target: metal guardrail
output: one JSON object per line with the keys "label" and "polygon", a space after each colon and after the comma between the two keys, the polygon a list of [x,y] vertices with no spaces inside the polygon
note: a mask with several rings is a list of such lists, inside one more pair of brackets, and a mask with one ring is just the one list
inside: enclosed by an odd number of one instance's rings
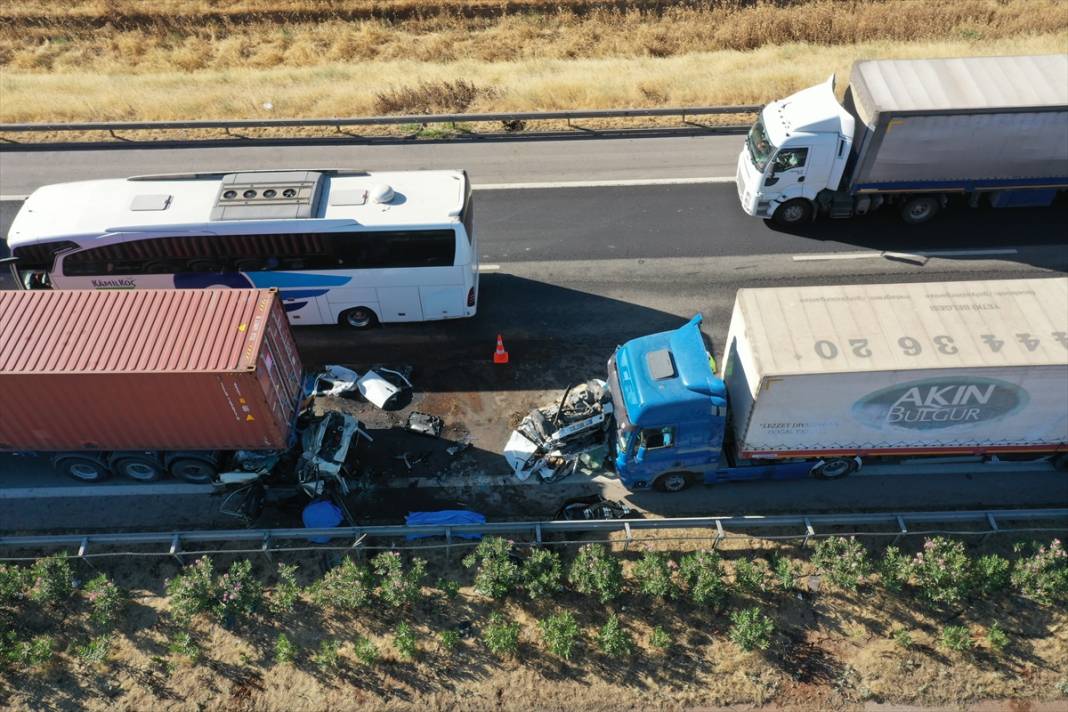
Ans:
{"label": "metal guardrail", "polygon": [[[724,540],[737,538],[796,541],[805,547],[810,540],[832,536],[847,536],[891,538],[895,542],[907,536],[951,535],[988,537],[997,534],[1016,534],[1068,532],[1068,509],[1029,509],[1021,510],[998,510],[845,514],[704,517],[695,518],[634,519],[583,521],[501,522],[477,524],[402,526],[393,525],[328,528],[259,529],[169,532],[0,536],[0,560],[22,560],[34,557],[6,555],[3,550],[77,548],[77,557],[85,559],[112,556],[170,556],[182,561],[183,557],[214,553],[268,555],[290,551],[409,549],[439,549],[474,545],[463,536],[494,535],[523,538],[534,544],[550,543],[560,545],[580,542],[568,539],[546,542],[546,535],[602,533],[625,533],[624,546],[644,540],[634,536],[636,532],[697,529],[709,529],[708,536],[680,536],[676,538],[710,540],[714,549]],[[92,551],[96,547],[116,547],[157,546],[166,548],[146,551]],[[409,537],[441,537],[445,541],[419,544],[396,544],[398,540],[410,541]],[[254,544],[253,548],[186,548],[200,544]],[[1064,519],[1060,526],[1018,526],[1023,523],[1051,522]],[[870,529],[825,531],[826,527],[874,527]],[[310,544],[312,537],[326,539],[330,543]],[[373,544],[368,540],[391,540],[385,544]],[[796,530],[776,534],[766,530]],[[280,546],[287,541],[299,543],[293,546]],[[953,528],[964,525],[979,527],[970,529]]]}
{"label": "metal guardrail", "polygon": [[262,128],[334,127],[340,133],[343,127],[364,126],[482,123],[489,122],[567,121],[569,126],[572,120],[617,118],[624,119],[679,116],[683,123],[694,125],[688,118],[711,115],[756,113],[763,107],[755,105],[738,106],[650,108],[537,112],[379,116],[371,117],[213,120],[49,123],[16,123],[0,124],[0,133],[106,131],[116,138],[115,131],[221,129],[228,132],[233,129]]}

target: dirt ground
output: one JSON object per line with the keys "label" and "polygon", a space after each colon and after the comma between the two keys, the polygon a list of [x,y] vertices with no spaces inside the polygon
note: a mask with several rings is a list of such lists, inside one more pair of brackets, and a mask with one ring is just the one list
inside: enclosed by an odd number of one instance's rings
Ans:
{"label": "dirt ground", "polygon": [[[126,560],[106,570],[134,594],[108,662],[89,668],[64,651],[46,672],[19,678],[0,671],[0,708],[16,710],[506,710],[704,710],[737,705],[775,710],[849,710],[876,704],[964,707],[981,701],[1006,700],[987,709],[1052,710],[1068,706],[1068,611],[1010,596],[950,610],[930,608],[909,594],[889,595],[876,585],[865,585],[856,593],[841,593],[820,579],[799,550],[756,542],[757,551],[735,541],[723,553],[728,562],[740,556],[770,556],[773,550],[798,558],[803,568],[801,591],[732,595],[723,613],[679,601],[659,602],[632,592],[604,607],[569,591],[550,601],[491,602],[465,586],[454,600],[429,587],[415,608],[397,615],[378,606],[352,613],[328,613],[305,599],[291,615],[260,614],[230,630],[204,618],[193,627],[202,658],[196,663],[167,650],[175,631],[163,614],[162,581],[177,570],[171,561]],[[775,620],[776,631],[768,651],[743,653],[728,638],[728,611],[757,604]],[[546,653],[535,622],[562,609],[572,611],[582,627],[583,640],[570,663]],[[522,625],[518,657],[498,659],[479,640],[479,631],[494,610]],[[611,612],[619,616],[638,646],[627,658],[611,658],[598,651],[591,636]],[[977,645],[971,653],[949,652],[938,643],[941,628],[950,624],[968,626]],[[392,645],[393,627],[406,619],[419,637],[419,652],[412,662],[401,659]],[[64,610],[62,648],[85,639],[88,630],[84,609]],[[326,638],[342,644],[338,668],[324,671],[311,662],[314,650]],[[470,580],[456,562],[431,553],[430,582],[441,576]],[[276,636],[283,631],[299,649],[292,664],[275,664],[272,652]],[[382,656],[373,666],[357,660],[352,643],[361,635],[376,643]],[[984,633],[995,620],[1010,636],[1010,644],[999,653],[985,643]],[[300,560],[302,584],[319,576],[326,560],[309,555]],[[675,644],[666,654],[648,644],[653,626],[665,627]],[[450,628],[467,634],[451,654],[435,642],[439,631]],[[898,629],[909,630],[914,642],[907,650],[891,638]],[[31,613],[19,626],[41,626]],[[631,567],[639,554],[632,548],[625,556]],[[258,562],[261,579],[272,577]]]}

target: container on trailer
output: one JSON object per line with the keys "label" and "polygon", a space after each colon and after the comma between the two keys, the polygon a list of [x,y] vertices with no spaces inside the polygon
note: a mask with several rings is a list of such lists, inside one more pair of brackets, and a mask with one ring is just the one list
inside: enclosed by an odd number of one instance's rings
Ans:
{"label": "container on trailer", "polygon": [[1014,280],[757,289],[739,290],[726,342],[723,370],[732,414],[731,428],[739,454],[743,458],[848,455],[982,453],[1068,450],[1068,277]]}
{"label": "container on trailer", "polygon": [[901,189],[939,182],[958,188],[962,181],[1025,180],[1047,177],[1062,182],[1068,174],[1068,54],[1057,55],[861,61],[854,64],[845,103],[859,119],[853,141],[859,148],[852,183],[854,190]]}
{"label": "container on trailer", "polygon": [[0,450],[42,451],[149,450],[271,450],[289,447],[302,391],[302,365],[276,290],[207,289],[203,290],[142,290],[0,291]]}

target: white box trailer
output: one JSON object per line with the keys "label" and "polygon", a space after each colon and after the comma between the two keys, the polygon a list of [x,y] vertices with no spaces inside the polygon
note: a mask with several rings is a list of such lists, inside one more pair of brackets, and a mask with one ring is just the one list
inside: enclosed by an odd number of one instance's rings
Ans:
{"label": "white box trailer", "polygon": [[728,391],[735,451],[739,458],[769,458],[941,454],[1052,453],[1068,451],[1068,277],[1014,280],[746,289],[738,292],[727,339],[722,375]]}

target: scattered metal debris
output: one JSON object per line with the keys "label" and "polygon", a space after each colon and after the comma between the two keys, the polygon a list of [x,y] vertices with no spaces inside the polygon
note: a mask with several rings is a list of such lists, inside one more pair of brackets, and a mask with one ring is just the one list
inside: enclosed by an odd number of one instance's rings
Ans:
{"label": "scattered metal debris", "polygon": [[437,438],[439,437],[443,427],[443,423],[442,418],[428,414],[414,411],[409,414],[406,426],[407,430]]}

